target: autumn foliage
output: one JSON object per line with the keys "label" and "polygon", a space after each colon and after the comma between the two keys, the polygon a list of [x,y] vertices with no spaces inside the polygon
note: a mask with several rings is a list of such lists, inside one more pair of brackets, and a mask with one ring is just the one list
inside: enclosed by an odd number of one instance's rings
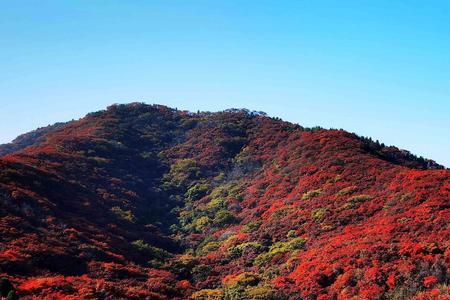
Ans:
{"label": "autumn foliage", "polygon": [[264,113],[234,110],[215,113],[179,111],[162,106],[134,103],[127,105],[113,105],[106,110],[90,114],[79,120],[44,128],[19,138],[15,143],[0,147],[0,271],[0,277],[7,278],[21,299],[449,299],[450,259],[450,172],[433,162],[342,130],[309,129],[268,117]]}

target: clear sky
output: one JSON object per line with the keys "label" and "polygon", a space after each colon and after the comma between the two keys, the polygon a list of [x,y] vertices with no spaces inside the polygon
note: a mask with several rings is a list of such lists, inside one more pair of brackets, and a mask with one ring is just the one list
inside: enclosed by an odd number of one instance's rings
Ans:
{"label": "clear sky", "polygon": [[395,1],[389,0],[321,1],[303,0],[283,1],[247,0],[163,1],[137,0],[17,0],[0,3],[0,142],[8,142],[21,133],[59,121],[66,121],[103,108],[110,104],[137,101],[163,104],[181,109],[214,111],[235,107],[262,111],[302,125],[341,128],[404,148],[450,167],[450,1]]}

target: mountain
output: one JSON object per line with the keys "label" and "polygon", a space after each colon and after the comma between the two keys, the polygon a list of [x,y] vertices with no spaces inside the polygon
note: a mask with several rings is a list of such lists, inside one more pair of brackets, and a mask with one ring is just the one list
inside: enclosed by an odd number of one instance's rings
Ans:
{"label": "mountain", "polygon": [[57,123],[55,124],[40,128],[25,134],[19,136],[10,143],[6,144],[0,145],[0,156],[3,156],[7,154],[19,151],[29,146],[38,144],[44,139],[46,135],[56,130],[61,127],[62,127],[67,123]]}
{"label": "mountain", "polygon": [[450,172],[434,162],[345,131],[301,127],[261,113],[234,109],[216,113],[180,111],[163,106],[133,103],[126,105],[114,105],[78,120],[47,127],[23,136],[11,144],[0,147],[0,277],[8,278],[22,299],[401,299],[450,299]]}

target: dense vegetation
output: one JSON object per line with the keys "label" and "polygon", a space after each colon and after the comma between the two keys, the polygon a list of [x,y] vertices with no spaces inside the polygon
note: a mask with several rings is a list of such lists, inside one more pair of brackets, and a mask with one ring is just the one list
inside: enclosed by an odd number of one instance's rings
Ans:
{"label": "dense vegetation", "polygon": [[450,274],[450,172],[432,161],[416,157],[407,152],[340,130],[310,129],[267,117],[264,113],[241,110],[230,110],[218,113],[192,113],[155,105],[134,104],[115,105],[79,120],[44,128],[0,148],[4,156],[0,160],[0,275],[3,285],[23,299],[403,299],[448,299]]}

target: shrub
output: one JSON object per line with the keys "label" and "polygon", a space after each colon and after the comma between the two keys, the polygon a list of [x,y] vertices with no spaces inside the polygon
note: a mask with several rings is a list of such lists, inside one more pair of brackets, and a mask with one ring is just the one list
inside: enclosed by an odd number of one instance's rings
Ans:
{"label": "shrub", "polygon": [[219,186],[213,190],[210,194],[211,198],[225,197],[228,196],[228,189],[227,191],[226,186]]}
{"label": "shrub", "polygon": [[400,201],[403,202],[410,200],[412,197],[413,196],[409,193],[405,193],[407,194],[402,194],[401,198],[400,196]]}
{"label": "shrub", "polygon": [[209,209],[213,209],[224,208],[225,206],[225,198],[221,197],[217,197],[219,198],[214,198],[207,204],[207,208]]}
{"label": "shrub", "polygon": [[206,225],[210,223],[210,218],[207,216],[203,216],[196,219],[188,226],[190,230],[194,230],[196,232],[202,232]]}
{"label": "shrub", "polygon": [[220,242],[210,242],[206,244],[202,247],[202,254],[205,254],[210,252],[215,251],[219,249],[221,244]]}
{"label": "shrub", "polygon": [[243,252],[248,249],[254,250],[256,252],[260,251],[265,247],[260,244],[256,242],[246,242],[229,248],[228,251],[231,255],[235,255],[238,256],[242,255]]}
{"label": "shrub", "polygon": [[356,195],[352,197],[350,197],[347,201],[348,203],[353,204],[364,202],[368,200],[372,199],[372,196],[364,194],[360,194],[362,195]]}
{"label": "shrub", "polygon": [[188,190],[185,194],[186,197],[191,200],[196,200],[200,199],[204,196],[205,196],[208,190],[208,186],[207,184],[203,184],[197,183],[188,189]]}
{"label": "shrub", "polygon": [[193,276],[196,281],[202,281],[206,280],[212,268],[211,266],[203,264],[199,264],[199,265],[194,266],[192,270],[192,274]]}
{"label": "shrub", "polygon": [[260,221],[250,221],[250,222],[243,226],[241,230],[241,232],[246,233],[250,233],[256,230],[261,226],[262,222]]}
{"label": "shrub", "polygon": [[293,238],[297,236],[297,232],[294,230],[289,230],[286,236],[288,238]]}
{"label": "shrub", "polygon": [[258,265],[262,265],[267,263],[271,261],[276,255],[300,249],[302,249],[307,240],[306,238],[295,238],[285,242],[278,242],[269,247],[269,251],[261,254],[257,257],[256,256],[255,263]]}
{"label": "shrub", "polygon": [[124,210],[117,206],[115,206],[110,209],[110,210],[120,218],[126,221],[133,223],[136,221],[136,218],[133,213],[129,210]]}
{"label": "shrub", "polygon": [[170,257],[171,255],[170,253],[160,248],[155,247],[150,245],[143,240],[137,240],[132,242],[132,245],[140,251],[145,253],[157,259],[164,259]]}
{"label": "shrub", "polygon": [[196,161],[192,159],[178,159],[171,167],[169,173],[165,175],[164,182],[164,186],[168,188],[173,187],[179,188],[188,186],[191,181],[197,179],[200,175],[200,170],[196,163]]}
{"label": "shrub", "polygon": [[276,210],[271,216],[273,218],[278,219],[289,214],[292,210],[292,208],[290,207],[283,207],[281,208]]}
{"label": "shrub", "polygon": [[224,299],[224,294],[223,290],[219,289],[204,289],[193,293],[191,296],[192,299],[197,300],[220,300]]}
{"label": "shrub", "polygon": [[261,278],[257,275],[249,272],[245,272],[238,275],[232,275],[224,280],[225,288],[225,299],[246,299],[246,291],[249,287],[253,287],[258,285],[261,280]]}
{"label": "shrub", "polygon": [[319,208],[315,209],[311,212],[311,217],[316,220],[321,220],[329,213],[329,209],[324,207],[323,208]]}
{"label": "shrub", "polygon": [[339,196],[343,196],[353,193],[356,189],[356,187],[354,186],[348,186],[350,187],[346,187],[338,191],[337,195]]}
{"label": "shrub", "polygon": [[216,214],[213,221],[215,225],[222,226],[235,223],[237,221],[234,215],[224,209],[220,210],[219,210]]}
{"label": "shrub", "polygon": [[280,299],[280,297],[277,297],[276,292],[272,287],[265,285],[260,285],[258,286],[252,287],[248,287],[245,291],[245,293],[248,299],[257,300],[267,300],[271,299],[275,300],[276,299]]}
{"label": "shrub", "polygon": [[308,200],[310,199],[318,196],[321,195],[322,191],[321,189],[315,189],[317,190],[312,190],[307,192],[302,196],[302,200]]}
{"label": "shrub", "polygon": [[225,278],[224,283],[227,287],[242,286],[244,287],[249,286],[255,286],[260,282],[261,278],[256,274],[248,272],[244,272],[237,275],[232,275],[227,278]]}
{"label": "shrub", "polygon": [[439,282],[437,278],[436,277],[431,275],[432,276],[427,276],[423,279],[423,283],[426,288],[430,288],[437,284]]}

